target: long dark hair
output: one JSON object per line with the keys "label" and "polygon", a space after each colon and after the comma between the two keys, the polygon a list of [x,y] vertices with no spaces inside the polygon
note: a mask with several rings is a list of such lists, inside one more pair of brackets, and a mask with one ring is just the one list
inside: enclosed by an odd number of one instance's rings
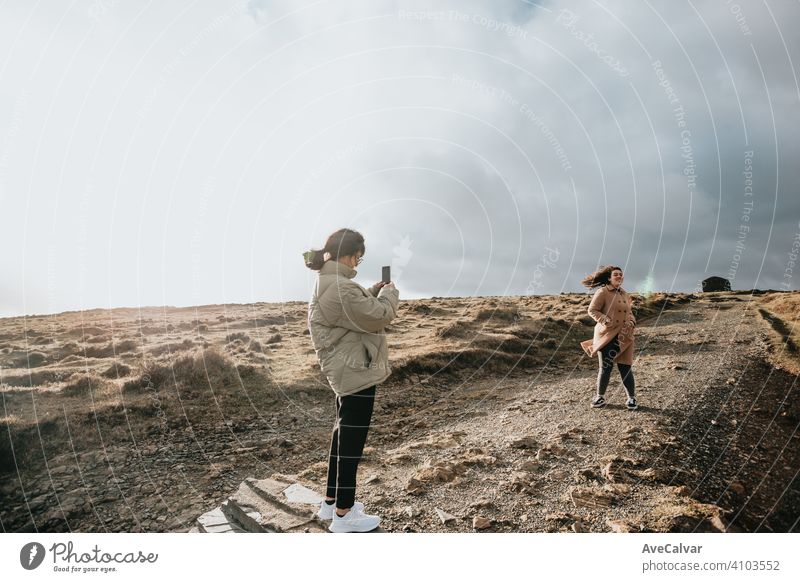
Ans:
{"label": "long dark hair", "polygon": [[600,287],[609,283],[613,271],[618,270],[622,271],[621,267],[610,265],[606,266],[602,266],[593,273],[584,278],[581,282],[581,284],[587,287],[592,288]]}
{"label": "long dark hair", "polygon": [[332,233],[328,238],[323,248],[318,250],[311,250],[303,253],[306,266],[310,269],[319,271],[327,260],[335,260],[341,257],[351,256],[355,255],[359,252],[363,255],[365,251],[364,237],[358,232],[354,230],[343,228]]}

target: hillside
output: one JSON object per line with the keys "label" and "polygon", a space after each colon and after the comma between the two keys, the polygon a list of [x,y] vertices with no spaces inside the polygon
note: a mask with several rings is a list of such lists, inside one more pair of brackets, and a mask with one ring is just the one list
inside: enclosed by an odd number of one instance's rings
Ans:
{"label": "hillside", "polygon": [[[611,378],[609,406],[600,411],[589,409],[597,363],[584,357],[577,342],[591,337],[593,323],[586,315],[589,295],[453,298],[406,301],[389,330],[393,376],[379,391],[365,459],[359,472],[359,499],[382,515],[385,531],[472,531],[474,517],[485,517],[489,531],[796,531],[800,507],[796,346],[793,335],[800,293],[736,292],[637,296],[637,357],[634,367],[641,408],[627,411],[617,374]],[[319,373],[305,325],[305,303],[225,305],[180,309],[119,309],[0,320],[2,418],[0,422],[0,523],[4,531],[189,531],[202,514],[223,503],[246,479],[285,475],[321,492],[334,409],[332,393]]]}

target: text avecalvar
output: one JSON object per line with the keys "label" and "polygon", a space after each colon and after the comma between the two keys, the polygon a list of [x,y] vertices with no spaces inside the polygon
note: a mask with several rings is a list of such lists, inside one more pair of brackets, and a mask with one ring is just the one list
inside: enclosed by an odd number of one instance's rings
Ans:
{"label": "text avecalvar", "polygon": [[687,545],[680,543],[682,544],[676,544],[654,545],[644,544],[642,551],[642,553],[659,553],[678,554],[689,553],[696,554],[700,553],[702,546],[696,545]]}

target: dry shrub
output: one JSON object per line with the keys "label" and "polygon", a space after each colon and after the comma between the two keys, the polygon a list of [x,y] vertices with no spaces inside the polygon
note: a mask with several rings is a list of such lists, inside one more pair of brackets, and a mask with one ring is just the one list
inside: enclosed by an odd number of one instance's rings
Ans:
{"label": "dry shrub", "polygon": [[85,353],[86,357],[97,358],[106,358],[118,354],[136,350],[138,346],[137,342],[133,340],[124,340],[116,343],[112,341],[104,347],[89,346],[85,348]]}
{"label": "dry shrub", "polygon": [[14,376],[3,376],[3,383],[9,386],[20,387],[32,387],[60,381],[62,380],[63,372],[52,371],[48,370],[41,370],[43,371],[32,372]]}
{"label": "dry shrub", "polygon": [[0,439],[0,473],[16,472],[18,468],[29,467],[34,464],[43,463],[42,450],[52,443],[64,443],[69,442],[66,426],[60,416],[49,418],[40,418],[38,422],[15,423],[9,422],[0,422],[0,431],[5,437]]}
{"label": "dry shrub", "polygon": [[487,321],[487,320],[504,322],[515,321],[521,318],[521,316],[517,307],[511,307],[484,308],[477,311],[474,316],[474,321]]}
{"label": "dry shrub", "polygon": [[525,354],[529,355],[535,353],[537,349],[530,341],[521,338],[515,337],[481,336],[473,342],[473,346],[496,352],[502,352],[508,354]]}
{"label": "dry shrub", "polygon": [[70,397],[82,397],[87,396],[92,392],[98,392],[107,386],[106,381],[92,372],[86,374],[77,374],[72,377],[70,383],[62,388],[61,394]]}
{"label": "dry shrub", "polygon": [[504,351],[488,349],[480,347],[472,347],[463,350],[424,354],[408,358],[392,363],[392,379],[398,380],[414,375],[453,374],[466,370],[470,372],[481,370],[489,373],[506,374],[517,368],[527,368],[538,363],[532,354],[533,348],[525,355],[508,353]]}
{"label": "dry shrub", "polygon": [[59,359],[59,360],[71,355],[82,355],[82,347],[74,341],[69,341],[58,347],[54,348],[53,352],[54,358]]}
{"label": "dry shrub", "polygon": [[103,335],[108,334],[109,330],[95,326],[84,326],[74,328],[67,332],[70,337],[83,338],[92,335]]}
{"label": "dry shrub", "polygon": [[127,376],[131,374],[131,369],[128,365],[115,361],[111,366],[102,373],[102,376],[106,378],[117,378]]}
{"label": "dry shrub", "polygon": [[166,354],[171,354],[175,352],[186,351],[193,348],[195,344],[192,340],[188,338],[179,343],[167,343],[149,350],[150,354],[157,357]]}
{"label": "dry shrub", "polygon": [[200,388],[209,386],[214,389],[231,386],[238,385],[240,377],[245,377],[254,373],[254,368],[250,366],[237,366],[234,361],[226,357],[213,348],[208,348],[201,352],[180,357],[171,364],[167,363],[152,362],[143,368],[141,378],[124,383],[123,391],[130,392],[141,392],[151,387],[157,388],[174,384],[178,384],[190,388]]}
{"label": "dry shrub", "polygon": [[40,352],[29,352],[26,356],[22,356],[18,361],[20,365],[17,367],[24,367],[28,368],[37,367],[45,363],[47,359],[47,357],[44,353]]}
{"label": "dry shrub", "polygon": [[165,326],[156,325],[154,326],[141,326],[138,330],[139,334],[145,336],[161,335],[166,334],[167,330]]}
{"label": "dry shrub", "polygon": [[456,321],[439,328],[436,332],[436,336],[441,338],[462,337],[466,334],[472,335],[475,333],[470,322],[462,321]]}
{"label": "dry shrub", "polygon": [[253,327],[259,328],[269,326],[284,325],[297,319],[296,317],[287,316],[282,316],[269,316],[258,318],[254,320],[248,320],[247,325],[250,326],[252,321]]}
{"label": "dry shrub", "polygon": [[568,321],[562,318],[555,318],[551,316],[546,316],[545,319],[546,322],[564,328],[570,328],[572,324]]}
{"label": "dry shrub", "polygon": [[241,342],[245,343],[249,342],[251,338],[245,333],[241,332],[236,332],[226,336],[225,340],[228,344],[236,340],[240,340]]}
{"label": "dry shrub", "polygon": [[[655,293],[647,296],[633,295],[633,303],[634,313],[638,320],[661,313],[663,311],[691,301],[694,296],[687,294],[679,294],[675,295],[663,293]],[[704,299],[717,298],[714,296],[704,295]]]}

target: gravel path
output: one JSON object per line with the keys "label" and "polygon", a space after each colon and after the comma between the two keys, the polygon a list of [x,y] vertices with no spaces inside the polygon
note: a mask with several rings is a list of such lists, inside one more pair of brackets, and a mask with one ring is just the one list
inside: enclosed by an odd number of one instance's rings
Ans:
{"label": "gravel path", "polygon": [[[769,366],[769,329],[747,296],[729,296],[723,302],[698,299],[639,324],[635,365],[639,410],[628,412],[618,373],[612,379],[606,409],[590,409],[596,366],[585,357],[573,370],[543,370],[538,375],[437,387],[446,397],[422,406],[423,394],[391,410],[394,424],[382,428],[382,415],[375,416],[378,429],[369,437],[370,458],[360,471],[364,501],[384,515],[388,531],[471,531],[475,516],[489,518],[494,531],[610,531],[610,521],[636,531],[675,529],[693,531],[794,531],[800,511],[798,408],[794,394],[797,377]],[[611,500],[598,499],[599,507],[578,507],[571,497],[576,488],[609,492]],[[628,473],[622,477],[603,476],[603,467],[610,463]],[[417,494],[405,492],[412,475],[423,476]],[[436,508],[457,517],[443,523]],[[424,390],[429,394],[437,390],[433,380]]]}

